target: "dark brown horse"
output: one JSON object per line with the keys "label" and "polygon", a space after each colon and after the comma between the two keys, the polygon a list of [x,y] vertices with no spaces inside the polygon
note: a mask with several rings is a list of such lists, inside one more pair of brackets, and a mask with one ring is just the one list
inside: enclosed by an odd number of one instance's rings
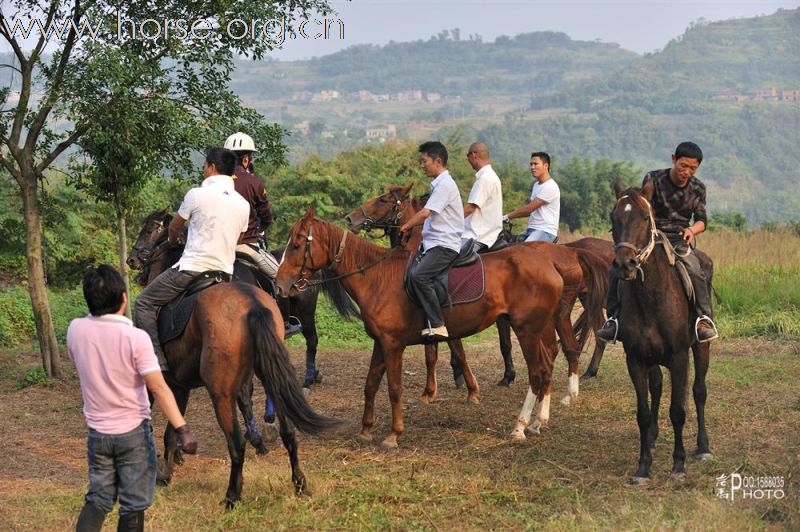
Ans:
{"label": "dark brown horse", "polygon": [[[240,499],[243,480],[242,474],[245,452],[245,443],[236,415],[236,402],[240,401],[242,388],[252,381],[254,370],[267,393],[275,402],[282,440],[289,454],[294,488],[297,494],[307,491],[306,479],[300,468],[294,426],[312,435],[336,426],[339,422],[316,414],[305,399],[283,342],[283,320],[275,300],[268,294],[253,285],[233,282],[217,284],[200,292],[187,325],[181,336],[165,344],[164,348],[170,370],[166,377],[181,412],[185,412],[191,388],[205,386],[212,401],[217,420],[226,438],[231,464],[230,478],[226,494],[226,505],[229,509]],[[138,245],[137,256],[147,258],[151,280],[174,262],[166,241],[154,248]],[[170,480],[176,457],[176,432],[168,424],[164,437],[164,467],[159,473],[159,480],[165,483]]]}
{"label": "dark brown horse", "polygon": [[694,355],[695,373],[693,392],[697,415],[698,427],[696,456],[702,460],[711,456],[705,424],[704,411],[707,394],[705,379],[709,364],[709,343],[698,344],[690,333],[695,323],[694,311],[687,298],[675,268],[670,264],[665,246],[670,246],[669,241],[657,232],[651,202],[653,191],[652,182],[642,189],[632,188],[626,190],[618,178],[614,184],[617,200],[612,213],[612,229],[616,254],[614,264],[620,275],[620,294],[619,339],[623,342],[628,370],[636,392],[637,404],[637,419],[640,435],[640,453],[637,470],[630,481],[637,484],[647,482],[652,461],[651,450],[658,432],[658,409],[662,388],[661,365],[669,369],[671,385],[670,418],[674,429],[673,476],[685,475],[685,452],[682,435],[684,423],[689,361],[688,351],[691,346]]}
{"label": "dark brown horse", "polygon": [[[382,444],[387,447],[397,447],[397,439],[404,430],[402,410],[402,354],[407,345],[423,343],[424,317],[420,308],[409,299],[404,290],[402,280],[409,254],[406,250],[381,248],[315,217],[310,209],[293,227],[277,277],[278,290],[284,295],[306,287],[313,271],[327,265],[340,277],[345,289],[360,307],[366,331],[375,341],[365,388],[365,404],[360,438],[371,441],[374,422],[374,398],[385,371],[387,375],[389,396],[392,408],[392,430]],[[543,259],[547,254],[528,246],[517,246],[483,256],[486,284],[484,296],[476,301],[444,309],[444,318],[451,335],[456,338],[472,335],[495,323],[499,316],[508,315],[526,360],[530,386],[541,407],[537,412],[537,425],[545,425],[548,421],[553,361],[556,350],[556,323],[564,282],[554,260]],[[477,395],[477,386],[466,361],[462,360],[467,387],[472,398]]]}
{"label": "dark brown horse", "polygon": [[[411,185],[400,186],[392,185],[387,192],[367,201],[347,215],[345,219],[348,228],[355,233],[365,229],[368,235],[372,229],[382,230],[389,238],[392,248],[402,245],[399,229],[403,222],[411,217],[424,206],[421,201],[412,200],[410,196]],[[507,387],[514,380],[515,372],[511,351],[511,334],[510,325],[506,317],[502,316],[496,321],[501,352],[505,368],[503,378],[496,384]],[[613,256],[613,250],[610,242],[596,238],[585,238],[567,245],[573,248],[591,251],[601,257],[604,270],[604,277],[607,278]],[[421,399],[427,403],[435,394],[435,363],[437,359],[437,344],[428,344],[425,348],[428,371],[428,386]],[[457,385],[462,371],[458,361],[457,353],[464,351],[460,340],[451,338],[448,342],[451,352],[451,361]],[[564,398],[565,403],[571,401],[577,394],[578,353],[570,358],[570,395]],[[591,325],[586,322],[587,314],[583,312],[573,328],[580,333],[579,348],[583,348]],[[584,376],[595,376],[604,350],[604,343],[597,342],[591,363]],[[413,251],[418,247],[422,234],[417,230],[404,244],[406,250]],[[575,297],[561,305],[562,318],[569,320],[576,298]],[[566,289],[565,296],[570,297],[574,295],[584,298],[589,287],[582,285],[577,295],[574,290]],[[570,280],[565,278],[565,283],[570,287]]]}

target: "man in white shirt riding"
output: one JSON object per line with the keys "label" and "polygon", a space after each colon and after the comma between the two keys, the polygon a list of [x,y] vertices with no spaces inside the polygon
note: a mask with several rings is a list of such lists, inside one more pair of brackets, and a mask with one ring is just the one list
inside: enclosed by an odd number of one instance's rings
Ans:
{"label": "man in white shirt riding", "polygon": [[523,233],[526,242],[537,241],[555,242],[557,238],[560,212],[560,189],[549,173],[550,163],[550,156],[544,152],[535,152],[531,154],[530,165],[531,173],[535,180],[529,203],[504,216],[504,221],[529,216],[528,229]]}
{"label": "man in white shirt riding", "polygon": [[471,145],[467,154],[467,158],[472,168],[476,171],[475,180],[464,209],[464,232],[462,236],[462,242],[467,239],[475,239],[475,248],[477,252],[482,252],[494,245],[502,229],[502,189],[500,180],[492,166],[488,146],[480,141]]}

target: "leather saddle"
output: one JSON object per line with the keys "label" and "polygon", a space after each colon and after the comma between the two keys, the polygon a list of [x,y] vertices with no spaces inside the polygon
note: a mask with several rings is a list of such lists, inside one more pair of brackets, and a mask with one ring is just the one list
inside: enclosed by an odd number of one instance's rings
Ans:
{"label": "leather saddle", "polygon": [[225,272],[219,271],[207,271],[198,275],[186,289],[183,293],[159,310],[157,322],[158,326],[159,339],[162,345],[182,335],[194,308],[199,293],[205,289],[222,282],[227,282],[231,281],[231,276]]}
{"label": "leather saddle", "polygon": [[[481,298],[485,289],[485,275],[482,258],[474,251],[474,239],[470,239],[463,244],[459,253],[449,269],[434,280],[434,285],[439,302],[442,307],[473,302]],[[410,281],[410,275],[414,268],[418,264],[422,254],[417,252],[409,258],[404,278],[404,287],[409,298],[417,304],[419,303]]]}

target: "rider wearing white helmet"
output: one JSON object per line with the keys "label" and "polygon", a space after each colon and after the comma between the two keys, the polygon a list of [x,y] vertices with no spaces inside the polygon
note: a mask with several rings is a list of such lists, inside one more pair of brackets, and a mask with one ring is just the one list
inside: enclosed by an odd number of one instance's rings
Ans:
{"label": "rider wearing white helmet", "polygon": [[[237,252],[247,255],[258,268],[272,280],[276,277],[279,264],[273,255],[266,250],[266,243],[259,245],[259,241],[272,223],[273,217],[271,208],[263,182],[252,173],[252,154],[258,152],[252,139],[248,134],[237,132],[228,137],[225,142],[224,147],[234,152],[237,158],[237,162],[234,172],[234,182],[235,190],[250,204],[250,213],[248,229],[242,236],[241,243],[236,247]],[[286,323],[286,336],[299,332],[300,327],[296,325]]]}

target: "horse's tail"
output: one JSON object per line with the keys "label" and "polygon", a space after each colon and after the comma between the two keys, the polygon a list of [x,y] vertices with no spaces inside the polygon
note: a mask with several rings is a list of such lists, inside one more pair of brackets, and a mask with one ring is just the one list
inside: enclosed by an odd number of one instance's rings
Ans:
{"label": "horse's tail", "polygon": [[321,269],[322,282],[320,286],[323,292],[332,304],[335,310],[346,320],[352,320],[353,318],[362,319],[359,309],[350,297],[346,292],[340,280],[336,278],[336,274],[326,267]]}
{"label": "horse's tail", "polygon": [[583,273],[584,282],[587,288],[587,292],[581,299],[584,311],[576,322],[574,327],[578,334],[581,350],[587,341],[589,331],[594,331],[601,327],[604,321],[603,310],[606,301],[609,283],[609,265],[602,257],[590,251],[579,248],[575,248]]}
{"label": "horse's tail", "polygon": [[324,430],[338,426],[340,421],[317,414],[306,401],[289,358],[289,354],[284,345],[275,334],[272,311],[260,305],[248,311],[247,322],[252,351],[254,355],[256,366],[260,371],[265,383],[266,392],[274,401],[279,411],[302,431],[311,434],[317,434]]}

